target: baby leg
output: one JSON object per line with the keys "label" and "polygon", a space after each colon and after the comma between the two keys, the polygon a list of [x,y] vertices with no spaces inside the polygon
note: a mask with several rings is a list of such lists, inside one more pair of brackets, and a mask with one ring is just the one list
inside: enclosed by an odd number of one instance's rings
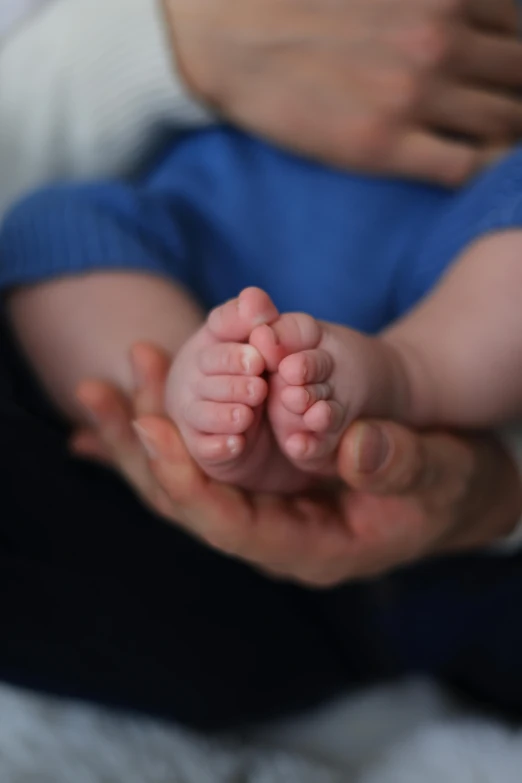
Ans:
{"label": "baby leg", "polygon": [[408,381],[408,405],[403,414],[404,420],[418,426],[458,426],[472,428],[486,428],[507,423],[522,416],[522,230],[512,230],[481,237],[470,244],[460,255],[430,294],[409,313],[389,328],[381,338],[400,355]]}

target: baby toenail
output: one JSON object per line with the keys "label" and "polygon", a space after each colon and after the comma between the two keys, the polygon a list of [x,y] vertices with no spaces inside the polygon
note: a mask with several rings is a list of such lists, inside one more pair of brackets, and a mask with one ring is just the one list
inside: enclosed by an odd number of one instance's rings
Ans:
{"label": "baby toenail", "polygon": [[237,408],[232,410],[232,418],[233,422],[238,423],[241,421],[241,409]]}
{"label": "baby toenail", "polygon": [[251,374],[252,370],[252,365],[254,356],[253,355],[253,349],[246,346],[243,350],[241,356],[241,365],[243,369],[246,374]]}
{"label": "baby toenail", "polygon": [[233,455],[237,455],[240,451],[240,441],[235,437],[229,437],[226,444],[228,451]]}
{"label": "baby toenail", "polygon": [[254,382],[251,382],[247,384],[247,394],[249,398],[254,398],[256,395],[256,386]]}

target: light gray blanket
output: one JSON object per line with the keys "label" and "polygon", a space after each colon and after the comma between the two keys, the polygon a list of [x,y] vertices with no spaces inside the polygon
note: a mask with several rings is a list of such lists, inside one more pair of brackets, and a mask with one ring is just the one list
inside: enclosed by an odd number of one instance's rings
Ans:
{"label": "light gray blanket", "polygon": [[5,688],[0,689],[0,782],[5,783],[442,783],[522,783],[522,732],[461,711],[441,692],[429,683],[413,682],[360,694],[310,716],[249,735],[208,741],[172,727],[141,719],[126,717],[72,703],[43,699]]}

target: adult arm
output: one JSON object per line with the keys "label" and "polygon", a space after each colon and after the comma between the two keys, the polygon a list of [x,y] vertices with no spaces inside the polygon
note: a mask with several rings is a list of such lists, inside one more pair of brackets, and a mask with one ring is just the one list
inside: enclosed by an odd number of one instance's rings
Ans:
{"label": "adult arm", "polygon": [[[350,167],[458,183],[484,162],[484,146],[513,139],[522,129],[520,104],[503,93],[522,83],[522,45],[515,37],[518,27],[514,0],[468,0],[468,18],[460,17],[460,0],[398,0],[385,4],[381,0],[297,3],[287,0],[267,4],[258,0],[162,0],[171,35],[167,36],[158,0],[109,0],[102,7],[90,0],[55,0],[0,43],[0,213],[21,194],[49,180],[126,174],[142,163],[165,128],[186,127],[212,121],[204,105],[213,106],[227,118],[291,148]],[[434,126],[456,132],[477,130],[478,144],[461,144],[442,139],[433,131]],[[394,17],[390,36],[382,34],[390,11]],[[471,87],[463,94],[458,84],[463,75]]]}
{"label": "adult arm", "polygon": [[[515,141],[522,129],[522,107],[514,92],[522,86],[522,44],[518,39],[518,14],[515,0],[340,0],[335,2],[274,0],[163,0],[175,43],[177,64],[192,92],[235,123],[290,148],[337,165],[383,174],[399,174],[453,185],[461,183],[483,163],[485,147]],[[455,140],[469,136],[469,143]]]}

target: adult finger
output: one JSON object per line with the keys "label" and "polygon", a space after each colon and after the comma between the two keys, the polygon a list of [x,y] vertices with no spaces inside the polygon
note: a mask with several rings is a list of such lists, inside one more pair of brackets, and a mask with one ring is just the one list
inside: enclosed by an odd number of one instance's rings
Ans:
{"label": "adult finger", "polygon": [[[443,131],[456,132],[484,142],[491,140],[501,140],[518,138],[522,133],[522,102],[514,97],[500,94],[490,93],[483,89],[476,89],[468,86],[456,85],[444,80],[439,80],[431,85],[418,108],[419,119],[431,127],[436,127]],[[522,83],[522,58],[521,56],[519,82]]]}
{"label": "adult finger", "polygon": [[474,465],[472,448],[462,439],[446,433],[418,433],[395,423],[378,421],[356,422],[346,433],[341,443],[339,454],[339,475],[351,486],[362,491],[377,494],[407,494],[424,493],[438,485],[442,485],[448,476],[466,478]]}
{"label": "adult finger", "polygon": [[134,380],[134,416],[162,415],[165,408],[165,387],[171,359],[167,352],[154,345],[147,343],[138,343],[133,346],[130,357]]}
{"label": "adult finger", "polygon": [[[93,430],[100,441],[100,449],[110,456],[113,463],[116,455],[127,455],[127,459],[123,460],[127,469],[128,455],[135,438],[132,428],[132,408],[128,399],[119,389],[101,381],[85,381],[79,385],[76,395],[78,400],[87,412],[93,424]],[[76,435],[80,446],[87,446],[85,430]]]}
{"label": "adult finger", "polygon": [[112,466],[112,462],[110,453],[98,434],[94,430],[90,430],[85,428],[74,433],[69,442],[69,446],[71,451],[75,456],[104,464],[108,466]]}
{"label": "adult finger", "polygon": [[519,11],[516,0],[467,0],[465,7],[465,14],[467,19],[477,26],[489,31],[495,30],[509,34],[516,35],[520,29],[520,22]]}
{"label": "adult finger", "polygon": [[504,36],[469,29],[465,29],[461,34],[459,41],[447,58],[447,71],[451,72],[452,78],[457,77],[463,81],[477,86],[481,84],[498,87],[505,91],[511,88],[518,88],[522,83],[522,41],[518,38],[508,38]]}
{"label": "adult finger", "polygon": [[412,129],[397,134],[394,144],[390,148],[388,159],[388,173],[434,182],[447,187],[457,187],[467,181],[482,165],[481,150],[472,144],[442,138],[431,132],[419,129]]}
{"label": "adult finger", "polygon": [[306,530],[296,524],[297,516],[284,498],[270,494],[248,495],[237,488],[214,481],[206,476],[189,455],[178,431],[171,421],[157,417],[143,417],[138,420],[138,433],[151,459],[151,471],[169,499],[171,519],[186,530],[219,551],[252,563],[275,567],[275,563],[280,562],[280,570],[290,571],[289,561],[299,560],[307,544]]}
{"label": "adult finger", "polygon": [[[76,397],[90,414],[94,430],[100,444],[99,448],[108,458],[108,464],[122,475],[146,505],[157,513],[163,513],[163,494],[150,473],[147,458],[133,428],[134,408],[130,399],[119,390],[103,382],[93,381],[86,381],[79,386]],[[82,440],[80,440],[80,452],[82,447]]]}
{"label": "adult finger", "polygon": [[118,461],[118,468],[122,469],[122,459],[126,466],[125,472],[129,474],[129,466],[136,462],[139,454],[141,462],[142,456],[134,432],[130,425],[136,416],[161,413],[163,407],[164,387],[169,365],[169,357],[160,349],[145,343],[135,345],[131,352],[131,362],[136,390],[132,401],[116,388],[102,382],[85,382],[80,385],[77,396],[93,422],[93,427],[80,429],[71,437],[70,446],[74,454],[113,465]]}
{"label": "adult finger", "polygon": [[170,504],[169,516],[182,524],[190,520],[190,525],[194,532],[203,537],[208,528],[219,522],[222,512],[222,504],[209,502],[209,489],[213,484],[200,470],[189,454],[177,429],[172,422],[158,416],[142,416],[136,420],[136,431],[143,447],[149,457],[151,469],[155,477],[168,493]]}
{"label": "adult finger", "polygon": [[268,494],[249,494],[231,486],[216,482],[204,475],[188,453],[177,430],[171,421],[157,417],[144,417],[138,421],[138,432],[151,459],[151,471],[169,499],[169,516],[176,523],[217,550],[251,563],[255,566],[274,570],[287,577],[317,583],[328,563],[339,558],[339,554],[347,539],[346,526],[339,517],[337,505],[329,494],[319,497],[314,495],[292,498]]}

